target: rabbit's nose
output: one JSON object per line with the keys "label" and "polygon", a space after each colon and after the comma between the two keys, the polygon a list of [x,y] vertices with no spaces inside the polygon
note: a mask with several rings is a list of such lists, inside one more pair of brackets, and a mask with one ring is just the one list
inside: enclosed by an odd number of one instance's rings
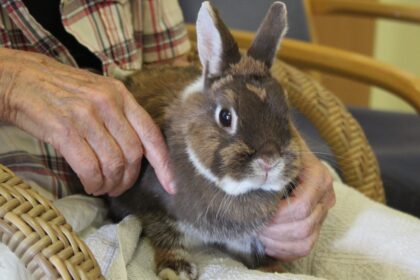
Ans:
{"label": "rabbit's nose", "polygon": [[256,160],[258,164],[261,168],[263,170],[266,172],[268,172],[275,166],[277,162],[274,161],[267,158],[260,158]]}

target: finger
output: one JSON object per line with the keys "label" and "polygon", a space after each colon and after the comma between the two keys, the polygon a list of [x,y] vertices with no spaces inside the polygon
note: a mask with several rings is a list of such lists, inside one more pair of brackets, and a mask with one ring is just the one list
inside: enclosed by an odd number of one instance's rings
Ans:
{"label": "finger", "polygon": [[109,192],[120,185],[122,181],[125,165],[125,161],[121,151],[115,140],[106,128],[96,113],[95,109],[92,105],[83,103],[73,109],[73,116],[78,124],[77,128],[79,129],[81,136],[82,134],[95,153],[100,163],[102,173],[104,178],[104,182],[100,191],[95,192],[94,195],[101,195]]}
{"label": "finger", "polygon": [[290,244],[287,248],[282,246],[276,241],[269,238],[264,237],[260,237],[260,239],[264,245],[265,247],[265,252],[267,255],[285,262],[289,261],[293,261],[301,257],[302,254],[295,253],[299,250],[298,249],[297,245],[295,245],[295,248],[291,248]]}
{"label": "finger", "polygon": [[[78,176],[82,183],[87,193],[91,194],[99,189],[103,184],[103,179],[100,165],[95,153],[89,145],[74,126],[74,122],[71,122],[60,109],[62,107],[54,106],[52,98],[47,99],[45,103],[42,98],[32,98],[30,103],[31,109],[25,108],[22,110],[17,121],[17,125],[36,137],[50,144],[63,156],[74,171]],[[56,91],[58,95],[65,96],[65,93],[55,88],[48,87],[46,83],[44,93],[50,93]],[[21,102],[23,104],[28,102]]]}
{"label": "finger", "polygon": [[[127,189],[132,186],[138,175],[140,170],[140,163],[143,152],[141,143],[139,138],[125,117],[122,112],[122,93],[116,92],[121,83],[113,80],[109,80],[103,81],[110,86],[104,88],[104,92],[100,92],[97,86],[92,85],[96,78],[88,82],[77,80],[73,77],[70,79],[63,77],[56,79],[52,79],[53,83],[60,83],[60,86],[70,92],[82,94],[85,99],[91,102],[90,108],[83,110],[83,104],[76,106],[76,114],[79,118],[82,116],[84,122],[89,126],[86,134],[90,136],[88,141],[93,145],[99,149],[98,153],[105,179],[104,185],[100,192],[95,193],[95,195],[101,195],[107,192],[114,195],[120,194]],[[105,129],[97,126],[97,124],[104,125]],[[74,100],[78,98],[73,96]],[[86,76],[90,76],[89,72]],[[85,120],[89,117],[89,121]]]}
{"label": "finger", "polygon": [[137,178],[140,171],[140,166],[143,153],[143,148],[139,138],[133,128],[123,114],[117,110],[118,106],[117,104],[107,104],[103,103],[101,106],[107,114],[103,114],[102,117],[109,132],[114,138],[122,152],[125,162],[125,167],[121,184],[114,189],[110,194],[115,196],[120,194],[132,186]]}
{"label": "finger", "polygon": [[125,111],[127,118],[139,136],[144,148],[144,155],[148,160],[154,169],[159,180],[165,190],[169,193],[175,193],[175,186],[172,171],[169,165],[169,157],[166,145],[160,130],[146,111],[140,106],[136,102],[132,96],[130,95],[127,100]]}
{"label": "finger", "polygon": [[73,139],[67,138],[65,144],[57,144],[59,145],[54,147],[59,151],[76,174],[80,180],[83,186],[86,193],[91,194],[99,192],[104,183],[104,179],[102,176],[101,168],[98,160],[95,154],[88,143],[80,139]]}
{"label": "finger", "polygon": [[326,179],[326,189],[328,190],[325,194],[321,199],[320,202],[325,204],[328,208],[332,208],[335,204],[336,200],[336,198],[333,186],[333,181],[332,176],[327,176]]}
{"label": "finger", "polygon": [[120,135],[115,136],[117,142],[122,151],[126,163],[122,180],[121,184],[114,190],[117,192],[112,195],[118,195],[122,193],[131,187],[132,187],[138,176],[140,172],[141,166],[141,159],[143,155],[143,150],[142,145],[136,134],[134,139],[130,139],[120,134]]}
{"label": "finger", "polygon": [[288,223],[305,219],[313,213],[313,208],[317,205],[320,199],[324,194],[320,187],[316,185],[312,185],[308,182],[303,182],[295,188],[293,192],[295,195],[280,202],[279,209],[274,219],[274,223]]}
{"label": "finger", "polygon": [[58,104],[69,114],[74,121],[74,125],[78,129],[80,134],[85,137],[88,143],[96,154],[100,164],[104,181],[103,185],[99,191],[94,192],[94,195],[102,195],[120,187],[122,184],[126,163],[121,149],[116,140],[107,128],[105,122],[104,118],[99,115],[107,113],[111,114],[115,108],[111,109],[96,102],[95,98],[100,99],[96,96],[105,96],[88,87],[80,89],[86,98],[82,99],[73,93],[77,84],[76,82],[71,86],[66,87],[72,94],[60,100],[62,104]]}
{"label": "finger", "polygon": [[332,189],[325,193],[324,197],[322,197],[321,201],[320,199],[320,203],[324,204],[329,210],[331,208],[335,205],[336,199],[334,190]]}
{"label": "finger", "polygon": [[265,250],[266,254],[275,258],[277,258],[283,261],[290,261],[298,259],[309,255],[313,248],[319,236],[320,229],[316,229],[310,236],[303,240],[288,242],[279,242],[270,238],[264,237],[260,237],[260,239],[264,245],[266,249]]}
{"label": "finger", "polygon": [[315,159],[308,163],[309,167],[305,166],[302,170],[300,176],[300,183],[293,191],[290,197],[280,202],[279,209],[274,220],[277,223],[286,223],[304,219],[310,215],[314,207],[318,204],[328,191],[332,189],[332,177],[330,180],[328,171],[322,164],[322,163]]}
{"label": "finger", "polygon": [[[84,187],[86,193],[91,194],[100,190],[104,183],[104,178],[103,178],[100,165],[95,153],[87,142],[75,132],[69,132],[69,128],[64,128],[62,129],[56,129],[51,131],[58,132],[58,136],[53,134],[49,140],[47,137],[47,142],[53,145],[56,150],[65,158],[67,162],[76,174]],[[61,135],[66,135],[66,137],[62,139]],[[68,133],[60,133],[60,131],[65,131]]]}
{"label": "finger", "polygon": [[304,220],[283,224],[275,224],[266,228],[261,232],[260,236],[268,238],[276,237],[279,242],[282,241],[286,242],[303,240],[313,234],[313,233],[319,226],[322,222],[327,212],[325,206],[322,204],[318,204],[310,216]]}
{"label": "finger", "polygon": [[[123,94],[127,94],[124,86],[118,81],[109,79],[105,81],[109,86],[105,92],[98,92],[98,87],[92,87],[92,84],[85,81],[75,81],[73,75],[70,81],[63,76],[53,81],[62,83],[60,85],[70,91],[80,93],[96,106],[98,113],[101,117],[100,119],[104,122],[106,129],[115,141],[122,153],[124,160],[124,167],[121,182],[113,187],[111,191],[114,194],[119,194],[131,187],[137,178],[140,170],[140,164],[143,153],[143,149],[140,140],[135,131],[123,114],[122,110],[123,104]],[[116,177],[115,181],[119,181]],[[94,81],[99,79],[92,79]]]}
{"label": "finger", "polygon": [[[124,193],[126,191],[133,186],[134,186],[135,182],[135,180],[132,184],[125,188],[117,188],[107,194],[111,197],[117,197]],[[141,160],[140,163],[137,169],[135,177],[137,179],[139,175],[141,168]]]}

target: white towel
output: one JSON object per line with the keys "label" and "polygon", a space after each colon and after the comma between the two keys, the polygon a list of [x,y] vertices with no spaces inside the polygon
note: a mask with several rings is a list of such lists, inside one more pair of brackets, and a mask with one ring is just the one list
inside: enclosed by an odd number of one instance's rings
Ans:
{"label": "white towel", "polygon": [[[416,218],[371,201],[353,189],[337,181],[334,185],[337,198],[336,206],[331,210],[323,226],[319,239],[310,255],[300,260],[286,265],[289,274],[273,274],[247,269],[244,265],[213,249],[202,250],[198,252],[193,252],[193,259],[197,261],[201,280],[225,279],[237,280],[256,279],[350,279],[376,279],[381,280],[420,279],[420,220]],[[147,240],[138,240],[142,225],[135,217],[128,217],[118,225],[107,225],[90,235],[86,240],[96,256],[107,279],[156,279],[153,268],[153,255],[152,250]]]}
{"label": "white towel", "polygon": [[[336,206],[331,210],[322,228],[319,239],[310,255],[302,259],[285,265],[289,273],[273,274],[247,269],[244,265],[213,249],[207,249],[191,253],[199,268],[200,280],[220,279],[239,280],[297,279],[301,280],[314,279],[334,279],[347,280],[360,279],[379,280],[420,279],[420,220],[416,218],[371,201],[353,189],[348,187],[337,180],[334,184],[337,200]],[[147,240],[139,239],[142,224],[133,216],[127,217],[117,225],[106,221],[104,204],[98,199],[81,196],[69,196],[55,203],[69,222],[83,237],[95,256],[106,278],[112,280],[116,279],[157,280],[153,267],[153,252]],[[17,259],[10,258],[10,254],[4,246],[0,246],[0,279],[29,279],[22,267],[15,263]]]}

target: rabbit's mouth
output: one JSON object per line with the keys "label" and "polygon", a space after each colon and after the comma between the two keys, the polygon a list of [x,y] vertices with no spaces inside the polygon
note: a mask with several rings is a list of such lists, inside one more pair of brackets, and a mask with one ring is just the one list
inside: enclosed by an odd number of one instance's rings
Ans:
{"label": "rabbit's mouth", "polygon": [[219,187],[227,193],[231,195],[240,195],[251,191],[260,190],[276,192],[280,192],[284,190],[290,180],[285,180],[282,175],[276,178],[272,178],[268,175],[259,175],[249,178],[250,177],[240,180],[236,180],[230,176],[226,176],[219,182]]}
{"label": "rabbit's mouth", "polygon": [[284,163],[279,163],[277,167],[270,170],[261,170],[260,168],[254,169],[253,175],[246,177],[242,179],[235,179],[228,175],[223,177],[219,182],[218,187],[225,191],[227,193],[231,195],[238,195],[246,193],[250,191],[259,190],[278,192],[284,191],[290,180],[284,176]]}
{"label": "rabbit's mouth", "polygon": [[250,191],[261,190],[275,192],[283,192],[290,181],[285,174],[286,160],[279,158],[273,161],[269,168],[261,164],[260,160],[255,160],[252,166],[250,174],[245,177],[240,179],[232,177],[228,175],[224,176],[219,182],[218,187],[220,188],[230,195],[238,195],[246,193]]}

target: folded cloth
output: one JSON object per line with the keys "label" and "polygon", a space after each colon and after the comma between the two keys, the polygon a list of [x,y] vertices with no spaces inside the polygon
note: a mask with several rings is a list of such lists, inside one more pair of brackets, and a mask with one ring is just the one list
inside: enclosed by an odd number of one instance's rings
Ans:
{"label": "folded cloth", "polygon": [[[199,249],[191,253],[199,268],[200,280],[223,279],[239,280],[254,279],[343,279],[395,280],[402,279],[420,279],[420,220],[416,218],[372,201],[355,190],[337,180],[333,183],[337,199],[336,206],[331,210],[322,228],[319,239],[310,255],[300,260],[285,265],[289,273],[279,274],[272,274],[248,269],[241,263],[214,249]],[[96,230],[87,234],[85,240],[95,255],[107,279],[157,279],[154,271],[153,256],[153,251],[147,240],[140,239],[141,227],[140,221],[133,216],[128,216],[118,224],[106,224]],[[94,215],[89,216],[82,207],[77,207],[88,218]],[[90,205],[90,211],[101,213]],[[75,203],[68,198],[70,204]],[[75,215],[73,211],[67,213]],[[57,207],[62,208],[62,203]],[[67,219],[72,222],[71,217]]]}
{"label": "folded cloth", "polygon": [[335,208],[331,209],[321,231],[319,239],[310,255],[302,259],[286,265],[288,271],[313,275],[331,279],[369,279],[373,280],[400,279],[420,279],[420,219],[372,201],[353,189],[341,183],[334,183],[337,200]]}
{"label": "folded cloth", "polygon": [[[336,180],[334,186],[337,199],[336,205],[330,212],[322,227],[319,239],[310,255],[297,261],[284,265],[289,273],[273,274],[248,269],[241,263],[214,249],[198,249],[191,252],[199,268],[200,280],[220,279],[237,280],[242,279],[273,280],[294,279],[298,280],[321,279],[362,279],[377,280],[420,279],[420,220],[414,217],[395,210],[370,200],[355,190]],[[141,232],[141,223],[135,216],[128,216],[118,224],[113,224],[106,220],[106,210],[102,201],[97,198],[75,195],[55,201],[55,205],[63,214],[67,220],[86,242],[95,256],[107,280],[124,279],[149,280],[158,279],[154,272],[153,251],[147,239],[140,238]],[[0,247],[0,279],[30,279],[21,265],[13,264],[17,259],[10,258],[5,248]]]}

